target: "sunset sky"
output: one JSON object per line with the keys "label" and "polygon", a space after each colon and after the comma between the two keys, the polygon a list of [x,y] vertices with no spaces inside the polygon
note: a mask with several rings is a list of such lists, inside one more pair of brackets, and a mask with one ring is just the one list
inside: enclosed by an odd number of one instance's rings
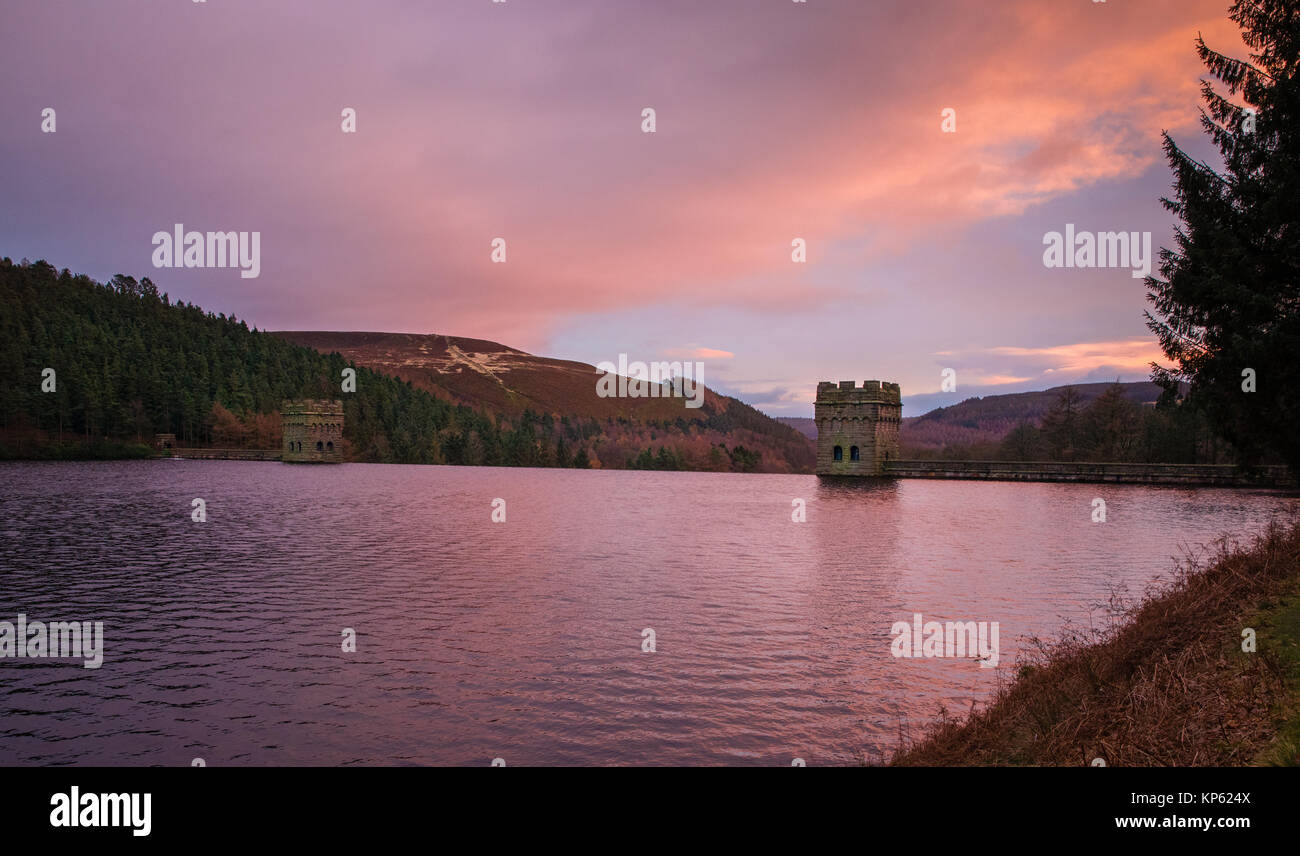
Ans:
{"label": "sunset sky", "polygon": [[[0,67],[0,256],[39,258],[104,280],[118,272],[149,277],[170,295],[269,329],[433,332],[488,339],[543,355],[581,360],[700,358],[706,383],[776,415],[810,416],[817,381],[878,378],[901,382],[907,416],[948,400],[1091,380],[1143,380],[1158,350],[1143,321],[1145,287],[1125,269],[1045,269],[1045,231],[1152,231],[1154,246],[1169,246],[1173,220],[1157,201],[1171,186],[1158,135],[1166,128],[1197,157],[1210,154],[1196,123],[1201,66],[1192,47],[1197,32],[1226,53],[1245,55],[1224,0],[1042,0],[983,2],[513,0],[418,2],[32,1],[7,4]],[[261,276],[243,280],[236,269],[153,269],[151,236],[180,222],[188,229],[261,231]],[[937,397],[943,368],[957,370],[958,392]],[[492,238],[507,239],[508,263],[490,262]],[[342,108],[357,109],[357,134],[341,132]],[[807,240],[808,263],[791,262],[791,239]],[[41,110],[57,110],[57,132],[41,133]],[[642,108],[656,109],[657,132],[642,133]],[[956,109],[956,133],[941,132],[941,110]]]}

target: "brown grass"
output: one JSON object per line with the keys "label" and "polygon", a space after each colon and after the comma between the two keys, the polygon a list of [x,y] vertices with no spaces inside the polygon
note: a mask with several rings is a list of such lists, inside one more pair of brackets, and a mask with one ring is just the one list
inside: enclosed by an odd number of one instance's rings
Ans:
{"label": "brown grass", "polygon": [[[1287,719],[1295,716],[1293,640],[1285,648],[1278,634],[1260,630],[1261,613],[1293,598],[1300,589],[1300,518],[1274,523],[1254,543],[1242,548],[1221,540],[1204,557],[1190,556],[1179,565],[1173,586],[1149,595],[1124,620],[1099,631],[1069,632],[1055,643],[1039,643],[1021,665],[1016,680],[1001,688],[988,706],[962,721],[946,716],[919,741],[903,748],[890,762],[894,765],[1087,765],[1100,757],[1110,766],[1222,766],[1250,764],[1268,748]],[[1244,627],[1257,627],[1257,653],[1241,652]]]}

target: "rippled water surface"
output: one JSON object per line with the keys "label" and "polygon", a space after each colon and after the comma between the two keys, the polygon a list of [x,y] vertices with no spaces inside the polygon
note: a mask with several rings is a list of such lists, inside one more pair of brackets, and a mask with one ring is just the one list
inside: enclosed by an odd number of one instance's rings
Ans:
{"label": "rippled water surface", "polygon": [[[0,659],[0,764],[182,765],[369,764],[640,764],[836,764],[872,758],[946,707],[962,712],[1011,674],[1022,639],[1105,618],[1093,607],[1120,585],[1136,596],[1155,579],[1168,578],[1180,549],[1224,534],[1244,538],[1295,500],[1264,492],[1111,486],[918,481],[834,485],[799,476],[346,465],[317,467],[273,463],[164,461],[0,464],[0,619],[103,621],[105,664],[95,671],[74,660]],[[889,628],[916,611],[931,619],[1000,622],[1001,666],[988,670],[967,659],[894,659]],[[342,628],[357,629],[358,652],[341,651]],[[206,500],[207,523],[190,520],[193,498]],[[491,502],[506,499],[506,523],[491,523]],[[1096,496],[1108,503],[1105,524],[1090,521]],[[806,523],[790,520],[794,498],[806,500]],[[655,630],[656,652],[641,651],[645,628]]]}

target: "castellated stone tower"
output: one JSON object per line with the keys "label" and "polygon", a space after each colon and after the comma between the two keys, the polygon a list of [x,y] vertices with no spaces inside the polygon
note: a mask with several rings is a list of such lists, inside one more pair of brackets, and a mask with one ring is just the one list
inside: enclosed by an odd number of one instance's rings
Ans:
{"label": "castellated stone tower", "polygon": [[881,476],[885,475],[885,461],[898,459],[898,435],[901,416],[900,386],[895,383],[867,380],[858,388],[854,381],[822,382],[818,384],[815,406],[815,423],[818,431],[816,473],[820,475]]}
{"label": "castellated stone tower", "polygon": [[319,400],[293,400],[283,402],[281,413],[282,418],[284,451],[283,458],[284,462],[309,462],[342,463],[343,423],[343,406],[341,401]]}

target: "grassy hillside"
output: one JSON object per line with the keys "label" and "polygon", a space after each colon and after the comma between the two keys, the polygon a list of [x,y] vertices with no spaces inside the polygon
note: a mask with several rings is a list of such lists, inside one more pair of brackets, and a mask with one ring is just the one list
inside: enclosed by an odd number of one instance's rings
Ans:
{"label": "grassy hillside", "polygon": [[[276,331],[272,335],[327,353],[338,353],[360,365],[402,378],[446,400],[468,404],[504,414],[521,413],[524,409],[600,419],[624,417],[646,420],[672,420],[689,412],[680,398],[600,398],[595,393],[598,374],[593,366],[583,363],[536,356],[495,342],[436,334],[415,334],[372,332]],[[707,392],[704,410],[710,413],[725,409],[716,393]]]}

